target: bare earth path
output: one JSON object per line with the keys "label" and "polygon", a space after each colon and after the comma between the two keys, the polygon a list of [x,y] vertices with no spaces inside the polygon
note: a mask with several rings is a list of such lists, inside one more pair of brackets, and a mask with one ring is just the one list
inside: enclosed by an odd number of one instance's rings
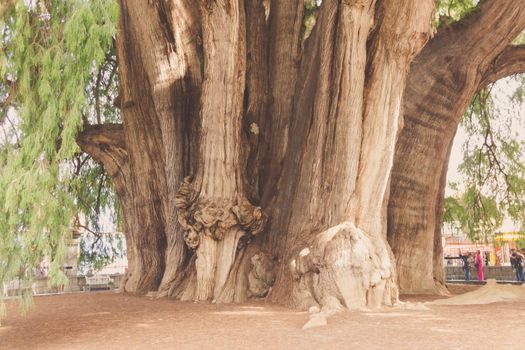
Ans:
{"label": "bare earth path", "polygon": [[[262,303],[239,305],[209,305],[124,296],[109,292],[90,293],[39,297],[35,298],[36,308],[25,317],[19,314],[17,303],[8,302],[8,316],[0,329],[0,349],[200,349],[424,349],[524,349],[525,320],[525,302],[503,303],[463,306],[431,306],[427,309],[408,309],[394,308],[373,312],[349,312],[330,317],[326,327],[304,330],[300,329],[308,319],[308,314]],[[464,292],[470,288],[453,286],[453,293]],[[410,297],[412,301],[426,301],[430,298]]]}

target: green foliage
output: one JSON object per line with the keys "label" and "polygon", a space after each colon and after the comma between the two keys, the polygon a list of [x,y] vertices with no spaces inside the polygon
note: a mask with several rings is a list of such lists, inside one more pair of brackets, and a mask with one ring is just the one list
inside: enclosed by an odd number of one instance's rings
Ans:
{"label": "green foliage", "polygon": [[458,21],[462,19],[473,11],[476,7],[480,0],[438,0],[436,6],[436,22],[438,25],[445,24],[450,24],[454,22]]}
{"label": "green foliage", "polygon": [[[122,235],[109,234],[104,232],[105,228],[101,221],[116,223],[121,223],[120,212],[115,192],[110,178],[105,172],[101,165],[94,162],[88,155],[78,154],[73,160],[73,167],[78,170],[75,176],[73,189],[76,200],[76,207],[82,215],[82,220],[78,217],[75,225],[85,233],[80,237],[80,254],[78,262],[78,268],[81,273],[97,271],[117,258],[123,257],[124,250],[124,240]],[[109,220],[103,218],[110,215]]]}
{"label": "green foliage", "polygon": [[323,0],[304,0],[304,14],[302,31],[302,35],[303,39],[307,39],[310,35],[312,30],[315,25],[316,21],[316,15],[319,8]]}
{"label": "green foliage", "polygon": [[[525,141],[518,131],[524,128],[510,107],[502,109],[502,102],[496,103],[490,88],[481,91],[476,95],[462,121],[462,127],[466,132],[468,137],[463,147],[464,154],[463,161],[459,168],[460,173],[463,177],[461,183],[452,184],[452,188],[459,193],[456,197],[445,198],[445,207],[444,222],[460,230],[475,241],[484,239],[493,234],[502,223],[504,218],[508,218],[525,228],[525,167],[523,162],[525,158]],[[507,104],[511,105],[516,104],[518,111],[522,102],[522,85],[518,85],[516,92],[508,98]]]}
{"label": "green foliage", "polygon": [[[80,241],[80,254],[78,260],[78,268],[81,273],[96,272],[116,259],[123,257],[125,250],[125,243],[123,235],[105,232],[109,223],[112,229],[116,226],[122,225],[122,219],[120,215],[119,204],[110,178],[101,165],[95,162],[87,155],[83,153],[77,153],[68,163],[68,168],[72,170],[69,190],[74,199],[74,206],[76,213],[73,227],[81,232]],[[114,109],[111,113],[115,118],[119,118]],[[96,119],[97,115],[91,114],[92,119]],[[94,97],[88,93],[88,99]],[[108,109],[107,105],[102,107]]]}
{"label": "green foliage", "polygon": [[521,248],[525,248],[525,232],[521,231],[519,237],[516,241],[516,246]]}
{"label": "green foliage", "polygon": [[513,40],[513,43],[514,45],[525,44],[525,31],[523,31],[518,37]]}
{"label": "green foliage", "polygon": [[112,262],[117,258],[122,258],[123,256],[125,240],[122,234],[114,234],[92,233],[94,234],[82,235],[80,242],[80,256],[78,262],[78,270],[85,274],[95,273],[103,268]]}
{"label": "green foliage", "polygon": [[[94,72],[98,72],[100,64],[105,64],[113,43],[118,15],[118,6],[114,1],[100,0],[54,0],[33,2],[21,1],[9,1],[0,5],[0,108],[0,122],[5,133],[0,138],[0,283],[17,277],[26,282],[32,278],[34,269],[45,255],[51,259],[50,275],[57,285],[66,281],[60,268],[64,258],[67,240],[70,236],[73,220],[82,206],[78,198],[86,198],[86,186],[93,182],[88,181],[84,184],[72,165],[79,152],[74,138],[82,125],[93,113],[87,103],[87,97]],[[5,132],[7,120],[14,126]],[[107,112],[109,120],[115,117]]]}
{"label": "green foliage", "polygon": [[445,207],[444,222],[451,224],[455,228],[466,235],[474,241],[480,241],[485,240],[490,237],[496,228],[502,224],[504,218],[502,214],[498,209],[496,201],[492,197],[483,196],[475,186],[470,186],[459,198],[449,197],[445,199]]}
{"label": "green foliage", "polygon": [[106,54],[105,60],[97,70],[92,72],[88,85],[86,88],[87,104],[88,110],[83,114],[84,122],[91,124],[115,123],[120,122],[120,116],[119,109],[116,109],[113,102],[118,95],[119,84],[118,77],[118,68],[116,60],[116,56],[114,46],[111,46],[111,49]]}

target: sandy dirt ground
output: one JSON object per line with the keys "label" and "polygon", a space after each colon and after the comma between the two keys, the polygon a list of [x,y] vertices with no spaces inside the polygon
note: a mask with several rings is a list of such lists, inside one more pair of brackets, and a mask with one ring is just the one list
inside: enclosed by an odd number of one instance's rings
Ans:
{"label": "sandy dirt ground", "polygon": [[[524,349],[525,319],[525,302],[502,302],[483,305],[431,305],[422,307],[418,302],[436,299],[422,296],[403,297],[415,308],[386,308],[380,311],[356,312],[346,312],[329,317],[327,326],[305,330],[301,328],[309,318],[308,314],[261,302],[241,305],[214,305],[177,302],[173,300],[158,300],[146,297],[131,297],[109,292],[92,292],[75,294],[35,297],[36,307],[25,316],[20,315],[17,303],[12,301],[7,302],[8,315],[0,328],[0,349],[200,349],[412,349]],[[452,294],[461,294],[477,287],[465,286],[451,286]]]}

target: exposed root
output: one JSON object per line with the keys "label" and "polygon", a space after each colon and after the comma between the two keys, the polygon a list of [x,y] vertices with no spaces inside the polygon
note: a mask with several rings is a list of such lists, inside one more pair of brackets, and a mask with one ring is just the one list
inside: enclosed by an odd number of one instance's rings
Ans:
{"label": "exposed root", "polygon": [[248,297],[257,297],[255,298],[265,297],[275,282],[275,262],[274,258],[262,252],[259,252],[251,257],[250,262],[250,271],[248,275]]}
{"label": "exposed root", "polygon": [[372,238],[358,228],[351,222],[345,222],[318,234],[311,245],[303,249],[291,262],[290,267],[295,278],[294,290],[297,294],[296,298],[308,298],[308,294],[320,307],[321,313],[328,315],[344,308],[352,309],[378,308],[382,305],[393,305],[398,299],[398,293],[395,281],[394,268],[389,248],[382,236]]}

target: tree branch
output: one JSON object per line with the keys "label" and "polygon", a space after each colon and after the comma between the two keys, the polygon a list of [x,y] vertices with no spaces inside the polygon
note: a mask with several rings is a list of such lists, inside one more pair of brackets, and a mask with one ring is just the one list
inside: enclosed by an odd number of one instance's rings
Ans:
{"label": "tree branch", "polygon": [[495,58],[484,73],[482,79],[480,86],[483,87],[495,82],[498,80],[508,76],[520,73],[525,72],[525,45],[509,45]]}
{"label": "tree branch", "polygon": [[461,20],[450,25],[442,25],[435,37],[427,47],[426,51],[432,50],[432,54],[439,52],[457,65],[478,66],[478,70],[481,74],[487,69],[496,57],[500,55],[525,28],[525,3],[521,1],[507,0],[481,1],[476,8],[467,16]]}
{"label": "tree branch", "polygon": [[11,79],[7,79],[4,81],[7,86],[8,86],[7,96],[4,101],[3,104],[7,107],[16,94],[18,88],[18,84],[17,81]]}
{"label": "tree branch", "polygon": [[509,44],[521,33],[525,25],[525,3],[520,1],[508,0],[494,0],[490,1],[481,1],[473,12],[462,21],[458,22],[458,27],[465,27],[465,34],[471,34],[470,42],[479,52],[487,50],[493,52],[492,49],[499,47],[505,48]]}
{"label": "tree branch", "polygon": [[126,172],[127,167],[128,157],[122,124],[103,124],[101,125],[95,125],[85,126],[83,131],[77,135],[77,143],[81,149],[98,162],[103,164],[109,175],[113,178]]}
{"label": "tree branch", "polygon": [[101,237],[103,234],[103,232],[101,232],[95,231],[84,225],[78,223],[76,224],[77,228],[81,228],[92,234],[97,237]]}

